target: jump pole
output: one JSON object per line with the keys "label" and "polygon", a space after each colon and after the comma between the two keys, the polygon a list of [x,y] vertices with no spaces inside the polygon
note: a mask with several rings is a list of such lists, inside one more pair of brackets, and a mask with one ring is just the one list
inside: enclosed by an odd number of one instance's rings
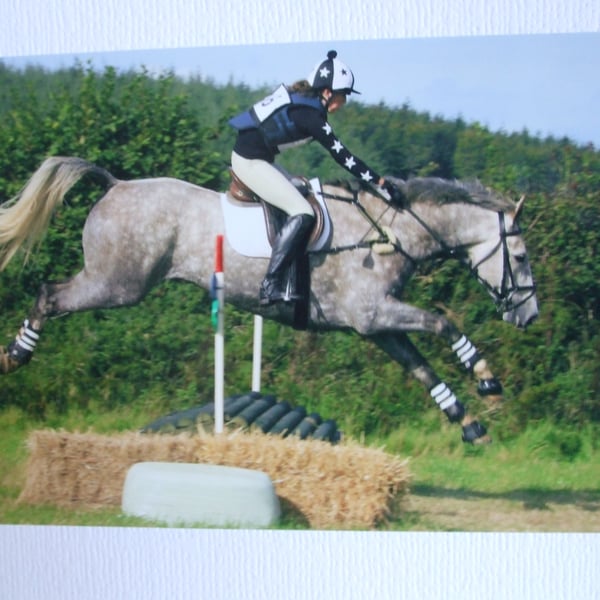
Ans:
{"label": "jump pole", "polygon": [[253,347],[252,377],[251,388],[253,392],[260,392],[261,382],[261,364],[262,342],[263,318],[259,315],[254,315]]}
{"label": "jump pole", "polygon": [[213,300],[211,311],[212,322],[215,329],[215,363],[214,374],[215,382],[214,405],[214,430],[215,434],[219,434],[223,432],[224,424],[224,278],[223,255],[223,235],[217,235],[216,239],[215,256],[215,269],[211,284],[211,288]]}

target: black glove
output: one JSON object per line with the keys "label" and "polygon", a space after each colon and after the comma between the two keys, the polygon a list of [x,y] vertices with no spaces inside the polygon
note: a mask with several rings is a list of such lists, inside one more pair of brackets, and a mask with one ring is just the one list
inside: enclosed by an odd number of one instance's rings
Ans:
{"label": "black glove", "polygon": [[394,206],[398,208],[403,208],[406,204],[406,198],[404,193],[399,186],[388,180],[384,180],[382,188],[390,197],[390,203]]}

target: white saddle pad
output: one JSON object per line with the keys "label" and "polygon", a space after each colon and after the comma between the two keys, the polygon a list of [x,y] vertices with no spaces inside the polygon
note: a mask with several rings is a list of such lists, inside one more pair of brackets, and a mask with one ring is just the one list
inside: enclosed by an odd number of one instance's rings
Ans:
{"label": "white saddle pad", "polygon": [[[242,203],[233,200],[228,193],[221,193],[221,203],[225,227],[225,234],[229,243],[238,253],[248,257],[267,258],[271,257],[271,248],[268,238],[262,204]],[[329,214],[321,192],[320,182],[317,178],[310,181],[316,198],[323,209],[324,217],[323,233],[308,249],[312,251],[322,250],[330,241],[332,228]]]}

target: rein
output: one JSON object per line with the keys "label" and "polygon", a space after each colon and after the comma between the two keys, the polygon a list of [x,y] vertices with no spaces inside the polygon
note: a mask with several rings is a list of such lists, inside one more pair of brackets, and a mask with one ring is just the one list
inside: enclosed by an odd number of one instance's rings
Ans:
{"label": "rein", "polygon": [[[518,226],[510,231],[506,230],[505,216],[503,212],[498,212],[499,226],[499,237],[498,242],[487,255],[474,265],[461,253],[447,245],[441,237],[420,217],[409,206],[401,209],[410,215],[437,243],[440,247],[439,255],[458,259],[491,295],[498,311],[503,312],[514,310],[526,302],[535,294],[536,285],[520,286],[516,284],[514,274],[511,265],[507,242],[508,237],[522,234]],[[319,250],[319,254],[333,254],[365,248],[371,248],[377,244],[391,244],[396,252],[401,254],[415,264],[418,262],[402,248],[399,243],[389,237],[380,225],[368,212],[358,199],[359,191],[355,188],[351,188],[352,197],[344,196],[322,192],[323,197],[347,203],[356,207],[361,214],[379,234],[378,239],[359,242],[354,244],[332,247],[326,250]],[[503,254],[503,271],[500,289],[498,290],[479,275],[478,269],[483,263],[492,258],[500,248]],[[530,292],[517,303],[512,302],[513,295],[518,292]]]}
{"label": "rein", "polygon": [[360,213],[377,232],[380,236],[376,239],[366,240],[352,244],[341,246],[336,246],[318,251],[319,254],[337,254],[343,252],[367,248],[372,248],[376,245],[381,244],[389,244],[393,246],[394,251],[401,254],[410,260],[411,262],[416,263],[415,259],[404,251],[400,245],[387,234],[375,219],[374,219],[360,202],[358,198],[359,190],[355,188],[351,188],[352,195],[351,197],[321,192],[323,197],[343,202],[355,206]]}

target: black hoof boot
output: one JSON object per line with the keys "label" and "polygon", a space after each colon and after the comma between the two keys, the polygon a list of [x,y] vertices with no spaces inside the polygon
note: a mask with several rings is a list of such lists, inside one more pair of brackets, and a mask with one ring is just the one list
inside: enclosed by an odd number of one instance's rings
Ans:
{"label": "black hoof boot", "polygon": [[472,421],[471,423],[463,427],[462,441],[466,443],[472,443],[470,444],[481,443],[488,443],[491,441],[487,435],[487,431],[485,427],[477,421]]}
{"label": "black hoof boot", "polygon": [[483,397],[493,395],[502,395],[503,389],[501,384],[498,379],[494,378],[489,379],[485,379],[479,380],[477,387],[477,391],[479,395]]}

